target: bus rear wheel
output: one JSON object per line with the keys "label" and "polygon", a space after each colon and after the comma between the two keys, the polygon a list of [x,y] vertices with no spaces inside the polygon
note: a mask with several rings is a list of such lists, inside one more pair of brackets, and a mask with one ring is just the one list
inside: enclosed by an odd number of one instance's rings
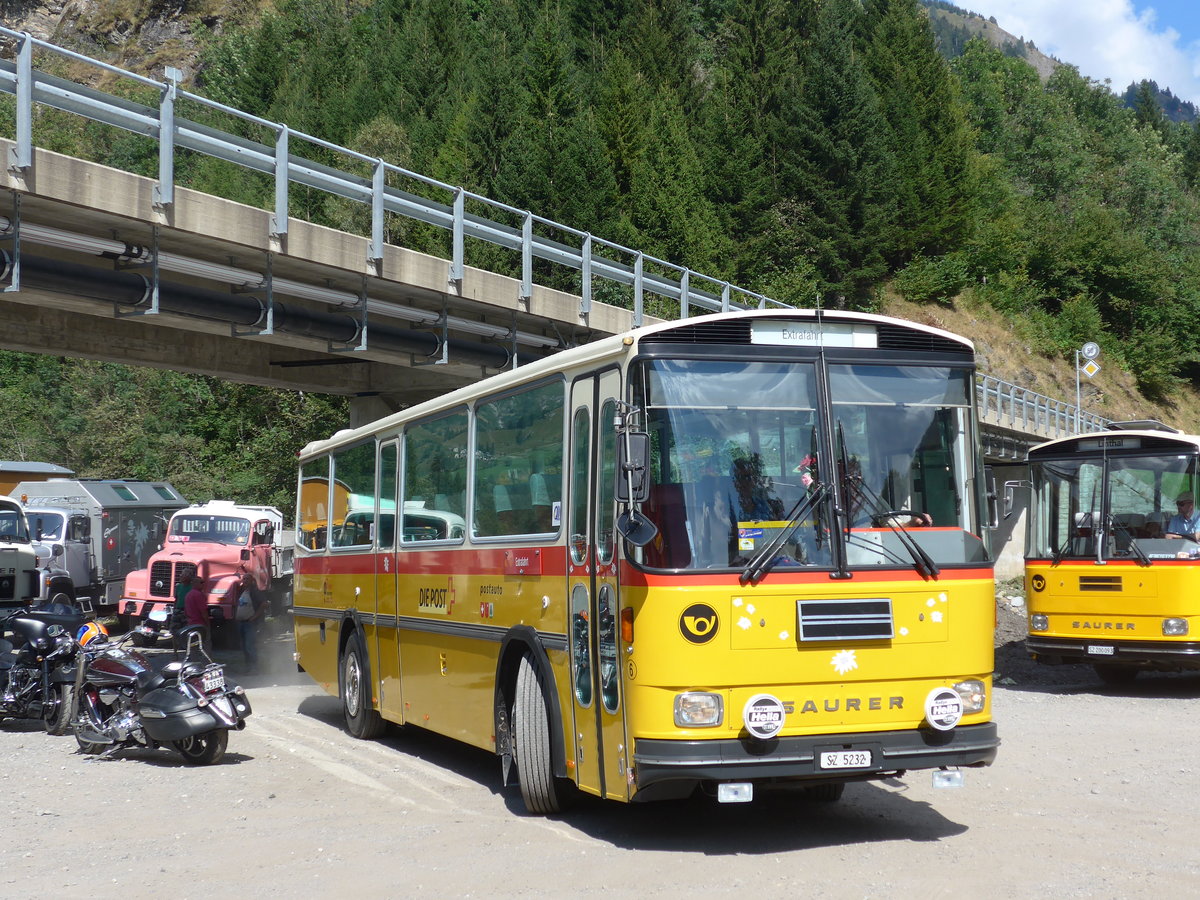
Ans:
{"label": "bus rear wheel", "polygon": [[544,695],[542,680],[528,654],[520,660],[516,683],[516,694],[513,710],[513,740],[517,771],[523,800],[529,812],[535,814],[550,814],[559,812],[562,807],[562,799],[553,771],[551,750],[549,717]]}
{"label": "bus rear wheel", "polygon": [[366,656],[359,636],[355,634],[346,645],[342,661],[340,687],[347,730],[353,736],[360,739],[372,739],[382,735],[386,724],[378,712],[371,707],[370,684],[367,672]]}

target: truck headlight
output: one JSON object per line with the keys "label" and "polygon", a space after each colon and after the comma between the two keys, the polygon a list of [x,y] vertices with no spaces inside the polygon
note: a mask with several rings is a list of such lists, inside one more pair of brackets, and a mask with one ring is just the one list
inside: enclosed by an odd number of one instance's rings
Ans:
{"label": "truck headlight", "polygon": [[1029,631],[1041,631],[1043,632],[1048,630],[1048,617],[1043,614],[1031,614],[1029,620]]}
{"label": "truck headlight", "polygon": [[963,703],[963,713],[968,714],[982,712],[986,705],[986,687],[983,681],[973,679],[959,682],[953,685],[954,692],[958,693]]}
{"label": "truck headlight", "polygon": [[703,692],[689,692],[676,695],[674,706],[674,721],[676,726],[681,728],[700,727],[713,727],[721,725],[723,721],[723,699],[720,694]]}
{"label": "truck headlight", "polygon": [[1189,634],[1189,625],[1186,619],[1173,617],[1162,620],[1162,634],[1165,636],[1183,636]]}

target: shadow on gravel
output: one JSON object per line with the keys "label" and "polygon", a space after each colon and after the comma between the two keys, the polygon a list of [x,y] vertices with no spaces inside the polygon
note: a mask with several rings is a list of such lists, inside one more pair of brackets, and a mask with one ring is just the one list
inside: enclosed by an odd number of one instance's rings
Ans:
{"label": "shadow on gravel", "polygon": [[[705,856],[764,855],[797,850],[888,842],[925,842],[945,840],[966,833],[967,827],[948,819],[929,803],[904,796],[908,786],[902,781],[850,783],[841,801],[833,803],[814,801],[790,791],[761,792],[752,803],[723,805],[700,795],[688,800],[626,805],[581,796],[572,810],[555,818],[599,841],[627,849],[698,853]],[[505,800],[516,815],[525,814],[518,790]],[[914,773],[911,778],[930,778],[928,772]]]}
{"label": "shadow on gravel", "polygon": [[[795,791],[761,791],[751,804],[722,805],[704,796],[682,801],[622,804],[577,793],[568,811],[552,818],[595,839],[623,848],[692,852],[705,855],[766,854],[789,850],[890,841],[939,841],[963,834],[967,828],[948,819],[926,801],[909,799],[905,781],[892,779],[881,783],[852,783],[839,803],[811,801]],[[379,742],[410,758],[417,759],[474,782],[498,796],[514,816],[528,817],[514,775],[508,787],[501,786],[500,763],[494,755],[418,728],[390,727]],[[300,702],[297,713],[338,729],[343,727],[341,704],[337,697],[313,696]],[[919,772],[909,777],[929,779],[929,772]]]}

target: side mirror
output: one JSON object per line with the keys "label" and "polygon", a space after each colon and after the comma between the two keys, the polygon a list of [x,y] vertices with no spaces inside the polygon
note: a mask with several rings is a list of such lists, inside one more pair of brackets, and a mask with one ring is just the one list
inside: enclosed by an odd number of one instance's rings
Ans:
{"label": "side mirror", "polygon": [[618,436],[615,496],[618,503],[642,503],[648,498],[649,488],[648,472],[650,455],[650,441],[649,434],[642,432],[627,432]]}
{"label": "side mirror", "polygon": [[984,468],[984,477],[986,512],[986,529],[996,529],[999,524],[997,512],[997,497],[994,470],[990,466]]}
{"label": "side mirror", "polygon": [[1004,507],[1004,519],[1008,519],[1013,514],[1015,505],[1015,491],[1020,488],[1027,488],[1031,487],[1031,481],[1017,480],[1005,482]]}

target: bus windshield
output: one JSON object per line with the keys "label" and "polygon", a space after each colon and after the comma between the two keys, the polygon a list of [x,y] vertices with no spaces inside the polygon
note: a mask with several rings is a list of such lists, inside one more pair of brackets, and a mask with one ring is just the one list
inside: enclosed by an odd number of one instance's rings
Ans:
{"label": "bus windshield", "polygon": [[818,362],[654,359],[644,363],[640,402],[645,410],[652,452],[650,496],[643,510],[659,527],[659,537],[645,548],[640,560],[649,567],[675,569],[742,568],[763,551],[774,556],[769,568],[832,567],[840,551],[849,566],[914,565],[913,550],[903,528],[937,564],[983,562],[989,557],[978,532],[977,499],[963,486],[976,484],[968,370],[919,366],[829,365],[828,374],[832,406],[823,413],[818,390]]}
{"label": "bus windshield", "polygon": [[1198,487],[1196,456],[1172,453],[1150,456],[1102,456],[1046,461],[1036,465],[1032,474],[1036,499],[1027,555],[1033,558],[1122,558],[1127,557],[1174,558],[1181,553],[1192,555],[1200,549],[1192,539],[1195,534],[1193,506]]}

